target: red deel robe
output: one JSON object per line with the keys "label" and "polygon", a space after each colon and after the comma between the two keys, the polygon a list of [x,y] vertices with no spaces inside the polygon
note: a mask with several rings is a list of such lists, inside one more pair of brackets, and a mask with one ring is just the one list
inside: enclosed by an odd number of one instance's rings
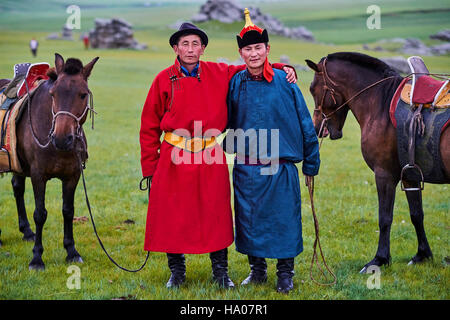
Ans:
{"label": "red deel robe", "polygon": [[[142,173],[144,177],[153,175],[149,199],[144,250],[157,252],[199,254],[225,249],[232,244],[234,238],[230,194],[229,174],[224,153],[219,145],[194,154],[174,147],[166,142],[161,142],[162,132],[172,132],[177,129],[186,129],[194,138],[194,121],[201,121],[202,132],[195,132],[196,137],[211,129],[216,129],[216,136],[227,128],[227,109],[226,100],[229,82],[234,74],[244,69],[245,65],[235,66],[218,63],[200,61],[198,73],[200,77],[185,77],[181,71],[179,62],[176,58],[175,64],[159,73],[155,78],[150,89],[142,111],[140,135]],[[175,163],[172,159],[172,153],[192,159],[191,163]],[[207,164],[204,160],[198,165],[200,154],[205,159],[222,159],[221,163]],[[177,76],[173,89],[170,77]],[[284,64],[274,64],[275,68],[282,68]]]}

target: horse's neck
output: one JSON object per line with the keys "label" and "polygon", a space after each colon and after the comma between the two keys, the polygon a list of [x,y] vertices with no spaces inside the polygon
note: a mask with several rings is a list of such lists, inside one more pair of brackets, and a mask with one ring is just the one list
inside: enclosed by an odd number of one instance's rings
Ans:
{"label": "horse's neck", "polygon": [[51,86],[49,82],[44,83],[37,88],[32,97],[30,105],[29,104],[30,109],[27,113],[31,110],[31,120],[33,128],[35,132],[38,137],[46,138],[49,131],[50,131],[52,124],[52,113],[51,109],[52,99],[49,90]]}
{"label": "horse's neck", "polygon": [[[377,119],[389,120],[389,108],[390,102],[401,80],[400,76],[383,81],[385,77],[380,76],[379,78],[371,79],[367,80],[362,83],[359,83],[353,87],[348,87],[348,91],[345,97],[346,101],[364,90],[366,92],[363,92],[347,104],[360,125],[362,129],[370,122],[376,118]],[[372,87],[369,87],[378,81],[382,81],[382,82]]]}

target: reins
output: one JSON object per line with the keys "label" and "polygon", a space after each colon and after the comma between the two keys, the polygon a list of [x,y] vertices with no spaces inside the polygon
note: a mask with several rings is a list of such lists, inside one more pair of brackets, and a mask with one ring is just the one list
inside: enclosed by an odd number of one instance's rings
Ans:
{"label": "reins", "polygon": [[[147,262],[148,261],[150,252],[148,251],[145,259],[142,265],[137,269],[131,270],[121,266],[112,258],[106,249],[98,234],[88,196],[87,188],[84,174],[85,164],[80,157],[79,153],[76,153],[77,157],[79,161],[82,180],[85,198],[86,203],[91,220],[94,232],[101,247],[104,252],[110,261],[116,266],[120,269],[124,271],[134,273],[138,272],[143,269]],[[82,142],[83,146],[83,150],[87,149],[84,141],[80,135],[77,135],[77,138]],[[93,106],[93,99],[91,94],[90,105]],[[94,123],[92,119],[92,130]]]}
{"label": "reins", "polygon": [[145,259],[142,265],[137,269],[132,270],[125,268],[120,265],[110,256],[105,247],[98,234],[95,222],[93,216],[88,196],[87,190],[84,173],[84,168],[85,166],[81,160],[80,158],[80,166],[83,185],[86,203],[91,220],[94,232],[100,245],[104,252],[111,262],[115,265],[120,269],[129,272],[134,273],[138,272],[143,269],[147,262],[148,261],[150,252],[148,251]]}
{"label": "reins", "polygon": [[[311,260],[310,271],[310,277],[313,282],[319,285],[326,286],[330,286],[336,284],[337,280],[336,276],[333,272],[328,266],[325,259],[320,242],[319,233],[319,225],[315,210],[314,202],[313,197],[314,199],[314,179],[313,176],[307,185],[311,204],[311,208],[313,216],[315,232],[315,240],[313,246],[313,255]],[[325,278],[325,274],[319,264],[317,252],[317,246],[318,246],[323,263],[328,272],[332,275],[334,281],[327,283],[321,283],[314,279],[312,272],[313,266],[315,261],[318,268]]]}

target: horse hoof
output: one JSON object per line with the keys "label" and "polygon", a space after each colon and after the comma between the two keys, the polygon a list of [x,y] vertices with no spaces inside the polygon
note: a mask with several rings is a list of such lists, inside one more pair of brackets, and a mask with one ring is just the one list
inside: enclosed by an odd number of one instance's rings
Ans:
{"label": "horse hoof", "polygon": [[375,264],[370,264],[372,265],[367,265],[362,268],[359,273],[362,274],[370,274],[378,272],[380,270],[380,266],[379,266]]}
{"label": "horse hoof", "polygon": [[81,256],[76,256],[71,258],[67,257],[66,260],[66,262],[71,263],[82,263],[84,262]]}
{"label": "horse hoof", "polygon": [[41,270],[45,270],[45,266],[44,263],[30,263],[29,266],[29,270],[35,270],[39,271]]}
{"label": "horse hoof", "polygon": [[35,234],[33,233],[26,235],[23,236],[22,240],[25,241],[30,242],[34,242],[35,240]]}
{"label": "horse hoof", "polygon": [[432,260],[432,255],[430,254],[429,256],[419,255],[414,256],[409,262],[407,265],[409,266],[423,263],[429,260]]}

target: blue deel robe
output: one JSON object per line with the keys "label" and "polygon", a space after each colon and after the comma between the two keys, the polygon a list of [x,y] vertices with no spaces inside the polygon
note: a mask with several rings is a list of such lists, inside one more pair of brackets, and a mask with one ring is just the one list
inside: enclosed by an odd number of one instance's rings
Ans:
{"label": "blue deel robe", "polygon": [[[250,159],[270,160],[281,159],[277,169],[271,164],[249,165],[235,159],[233,171],[234,201],[236,234],[235,243],[237,252],[258,257],[271,258],[291,258],[297,256],[303,249],[301,214],[301,202],[298,170],[295,163],[303,161],[302,170],[305,175],[314,176],[318,174],[320,163],[318,141],[310,115],[301,92],[297,85],[288,83],[282,70],[274,70],[273,82],[251,80],[249,73],[245,70],[235,75],[230,82],[228,97],[229,130],[224,141],[224,147],[228,153],[236,153],[239,158],[247,157],[247,164]],[[269,170],[263,174],[262,168]],[[274,143],[278,143],[277,149]]]}

